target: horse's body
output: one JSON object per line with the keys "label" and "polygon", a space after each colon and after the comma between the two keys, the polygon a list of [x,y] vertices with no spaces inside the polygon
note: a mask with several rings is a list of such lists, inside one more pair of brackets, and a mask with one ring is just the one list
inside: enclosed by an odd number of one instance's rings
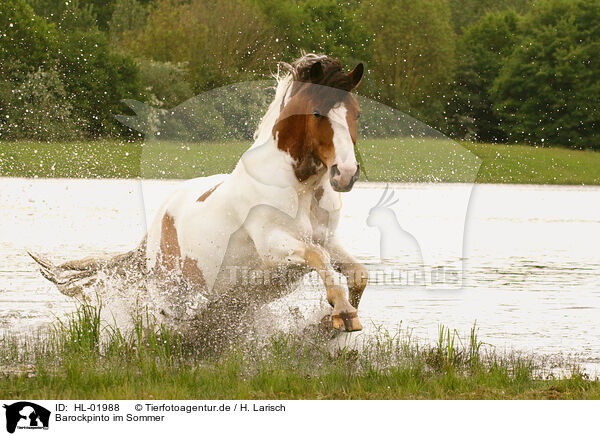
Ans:
{"label": "horse's body", "polygon": [[[324,56],[307,55],[292,65],[292,73],[279,82],[275,98],[257,131],[255,144],[245,153],[232,173],[190,180],[177,189],[159,209],[142,247],[145,271],[180,277],[191,295],[201,293],[211,299],[233,298],[246,304],[251,301],[267,302],[281,295],[282,284],[292,282],[310,269],[316,269],[324,282],[328,299],[333,307],[332,321],[335,328],[352,331],[361,329],[356,310],[367,279],[366,269],[344,250],[335,235],[341,207],[340,191],[350,190],[359,173],[354,151],[358,105],[349,92],[358,85],[362,74],[362,64],[349,74],[343,73],[338,62]],[[336,270],[348,278],[350,302],[336,278]],[[42,264],[44,274],[51,279],[60,275]],[[85,271],[89,260],[80,265],[77,271]]]}

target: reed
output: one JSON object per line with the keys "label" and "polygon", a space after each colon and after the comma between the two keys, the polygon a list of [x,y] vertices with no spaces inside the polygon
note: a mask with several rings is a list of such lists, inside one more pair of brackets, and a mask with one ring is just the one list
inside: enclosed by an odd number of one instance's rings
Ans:
{"label": "reed", "polygon": [[126,331],[102,324],[102,303],[97,301],[94,305],[82,304],[68,319],[60,320],[51,328],[25,337],[5,336],[0,339],[0,398],[13,399],[24,398],[45,399],[68,398],[113,399],[352,399],[514,398],[600,398],[600,381],[593,380],[576,366],[572,366],[569,376],[557,377],[533,356],[496,353],[493,348],[478,339],[476,325],[464,339],[457,331],[440,325],[438,342],[431,344],[413,338],[409,330],[401,329],[394,333],[381,330],[345,343],[329,331],[312,330],[299,333],[279,334],[266,338],[242,341],[216,353],[198,344],[197,338],[185,336],[157,323],[147,311],[139,315],[132,330]]}

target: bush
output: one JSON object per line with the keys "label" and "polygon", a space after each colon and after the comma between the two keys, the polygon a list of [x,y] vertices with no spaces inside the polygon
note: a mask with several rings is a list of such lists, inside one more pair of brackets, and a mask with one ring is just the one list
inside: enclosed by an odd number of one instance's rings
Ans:
{"label": "bush", "polygon": [[188,81],[189,74],[183,65],[178,65],[167,62],[160,62],[143,59],[137,61],[139,67],[141,80],[144,85],[148,101],[159,108],[171,108],[187,100],[193,96],[192,87]]}
{"label": "bush", "polygon": [[578,148],[591,147],[600,149],[600,62],[600,3],[596,0],[548,0],[541,3],[522,21],[522,41],[508,57],[495,82],[491,92],[495,108],[503,119],[503,127],[511,140],[528,142],[532,144],[561,145]]}
{"label": "bush", "polygon": [[22,106],[14,94],[14,90],[19,87],[27,74],[34,71],[43,66],[51,66],[53,61],[52,56],[56,42],[56,33],[54,26],[50,25],[40,18],[36,17],[32,8],[23,0],[0,0],[0,138],[9,138],[9,126],[13,121],[14,111]]}
{"label": "bush", "polygon": [[13,103],[8,110],[5,127],[4,134],[12,138],[25,138],[45,141],[56,140],[73,139],[78,136],[78,130],[75,123],[71,117],[72,105],[66,97],[66,92],[58,74],[55,70],[44,71],[40,69],[35,72],[27,74],[22,82],[12,93]]}
{"label": "bush", "polygon": [[266,109],[274,96],[273,82],[267,81],[256,81],[239,83],[218,88],[191,98],[177,106],[167,110],[159,109],[160,105],[150,101],[150,105],[132,101],[127,102],[136,115],[135,117],[125,116],[118,117],[124,124],[145,134],[146,139],[156,137],[162,140],[185,142],[202,141],[223,141],[224,139],[251,140],[258,124]]}
{"label": "bush", "polygon": [[121,101],[128,98],[140,99],[142,94],[142,87],[137,66],[131,57],[118,53],[109,47],[108,36],[96,30],[75,31],[65,35],[61,47],[58,63],[58,68],[68,96],[73,105],[73,114],[76,118],[85,122],[84,128],[87,134],[94,137],[124,133],[123,126],[114,119],[113,114],[123,113],[126,108]]}

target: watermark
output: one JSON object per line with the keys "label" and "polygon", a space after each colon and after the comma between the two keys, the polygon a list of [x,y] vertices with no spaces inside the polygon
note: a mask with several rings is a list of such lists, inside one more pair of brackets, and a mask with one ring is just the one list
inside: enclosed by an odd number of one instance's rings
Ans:
{"label": "watermark", "polygon": [[[478,157],[429,126],[393,108],[361,96],[355,96],[360,108],[358,139],[354,152],[359,163],[362,177],[352,191],[341,195],[327,186],[315,196],[322,223],[334,230],[336,221],[350,222],[351,230],[337,232],[342,243],[356,238],[368,248],[367,260],[357,259],[368,267],[371,284],[402,287],[423,286],[433,289],[461,288],[464,282],[463,249],[470,195],[481,162]],[[237,212],[247,219],[224,227],[219,221],[208,227],[202,222],[203,231],[220,235],[210,253],[211,263],[220,265],[220,273],[203,272],[206,285],[211,290],[219,275],[224,276],[230,285],[272,285],[297,278],[295,270],[283,271],[279,268],[253,268],[243,262],[233,265],[224,261],[228,251],[235,250],[239,240],[233,236],[248,227],[257,210],[274,210],[265,226],[296,218],[302,201],[284,178],[273,176],[281,170],[272,166],[273,126],[298,82],[281,80],[276,83],[268,81],[238,83],[209,91],[168,110],[155,108],[139,102],[127,101],[136,116],[117,116],[121,122],[143,134],[145,139],[141,160],[141,176],[151,178],[167,176],[174,163],[188,175],[212,176],[226,168],[241,167],[269,195],[243,198],[244,208]],[[314,108],[299,106],[286,116],[323,117]],[[342,100],[344,91],[327,89],[323,86],[303,83],[303,87],[311,86],[313,94],[335,93],[335,98]],[[345,119],[332,119],[331,123],[336,133],[346,130]],[[248,149],[241,155],[230,151],[241,142],[248,142]],[[216,179],[204,192],[210,196],[221,180]],[[312,243],[314,235],[296,235]],[[331,279],[342,284],[345,279],[341,275]],[[303,162],[301,172],[312,164]],[[215,142],[214,146],[206,147],[205,142]],[[325,237],[321,242],[327,250]]]}
{"label": "watermark", "polygon": [[49,427],[51,412],[45,408],[35,403],[24,401],[20,401],[9,405],[4,405],[6,420],[6,429],[8,433],[13,434],[17,429],[22,430],[37,430],[42,429],[47,430]]}
{"label": "watermark", "polygon": [[[376,265],[368,265],[369,281],[370,285],[392,287],[399,289],[418,286],[441,286],[452,288],[462,285],[462,270],[443,267],[426,268],[422,266],[414,268],[404,268],[400,266],[375,264]],[[282,283],[296,283],[299,279],[298,271],[286,269],[260,269],[243,266],[227,266],[225,269],[227,273],[228,283],[231,287],[253,287],[258,286],[271,287],[278,286]],[[340,274],[331,274],[326,281],[327,285],[343,286],[348,284],[346,278]],[[305,284],[318,285],[323,280],[316,275],[308,275]]]}
{"label": "watermark", "polygon": [[[134,401],[116,400],[59,400],[57,401],[44,401],[44,406],[26,401],[19,401],[5,406],[6,410],[6,429],[9,434],[27,434],[31,430],[45,430],[44,434],[71,435],[92,435],[121,434],[125,431],[142,432],[150,435],[168,432],[187,434],[192,426],[201,427],[204,433],[213,434],[212,429],[221,429],[247,417],[252,420],[255,415],[265,419],[284,418],[296,408],[291,402],[275,401],[215,401],[211,400],[195,401],[182,401],[138,400]],[[1,429],[0,434],[6,434]]]}

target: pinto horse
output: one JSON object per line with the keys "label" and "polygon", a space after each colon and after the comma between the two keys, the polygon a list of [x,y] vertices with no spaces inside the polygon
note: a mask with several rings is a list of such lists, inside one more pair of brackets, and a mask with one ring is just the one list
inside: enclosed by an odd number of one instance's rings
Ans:
{"label": "pinto horse", "polygon": [[[311,270],[317,271],[325,286],[328,300],[333,308],[330,323],[336,329],[350,331],[362,330],[356,310],[368,280],[367,269],[344,249],[336,235],[341,206],[341,192],[350,191],[361,173],[354,151],[357,139],[357,124],[360,113],[359,105],[351,93],[358,85],[363,75],[363,65],[359,64],[349,73],[344,72],[339,61],[323,55],[307,54],[288,66],[289,74],[279,79],[274,99],[258,127],[252,147],[244,154],[231,174],[193,179],[181,185],[160,208],[141,246],[127,254],[104,261],[86,259],[55,266],[39,256],[32,255],[41,266],[43,275],[58,285],[61,292],[72,295],[78,292],[77,281],[91,276],[100,268],[114,266],[139,254],[146,271],[162,274],[175,274],[185,282],[191,299],[196,292],[214,298],[245,294],[246,300],[270,301],[280,294],[274,283],[234,283],[237,269],[265,272],[262,277],[289,278],[288,271],[299,272],[300,276]],[[339,278],[340,273],[347,279],[348,298]]]}

